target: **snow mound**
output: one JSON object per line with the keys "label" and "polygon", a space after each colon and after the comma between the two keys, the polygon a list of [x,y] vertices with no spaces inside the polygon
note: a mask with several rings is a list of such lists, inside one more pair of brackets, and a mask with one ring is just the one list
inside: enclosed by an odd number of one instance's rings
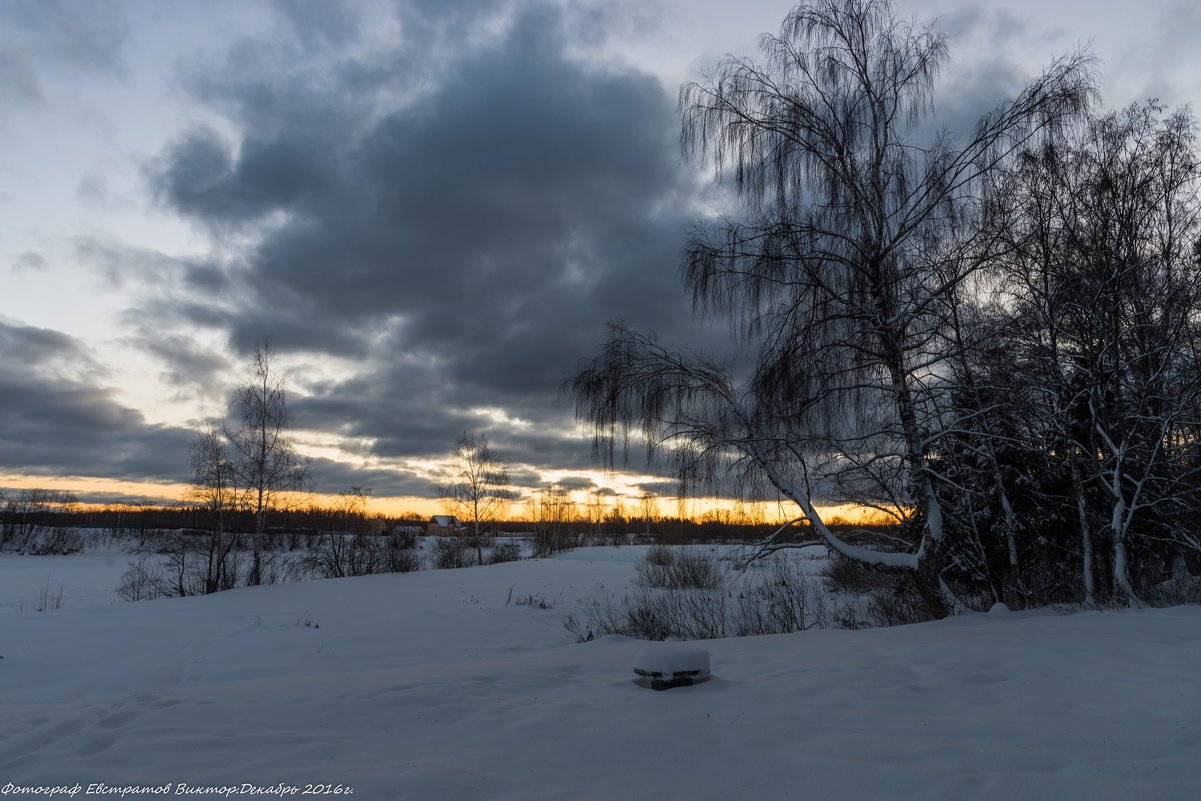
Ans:
{"label": "snow mound", "polygon": [[643,649],[634,656],[634,671],[641,677],[651,679],[651,689],[662,690],[682,686],[688,686],[707,680],[710,674],[710,660],[708,651],[700,648],[663,644]]}
{"label": "snow mound", "polygon": [[642,676],[671,678],[686,677],[707,677],[710,672],[710,658],[709,651],[699,648],[671,645],[662,645],[643,649],[634,656],[634,671]]}

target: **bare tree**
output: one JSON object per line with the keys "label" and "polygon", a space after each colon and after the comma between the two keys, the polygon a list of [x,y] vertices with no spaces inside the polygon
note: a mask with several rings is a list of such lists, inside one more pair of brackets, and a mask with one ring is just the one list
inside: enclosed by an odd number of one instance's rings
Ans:
{"label": "bare tree", "polygon": [[534,527],[535,540],[534,549],[534,556],[546,556],[572,547],[575,538],[571,536],[570,526],[576,515],[576,506],[566,488],[559,484],[549,484],[535,490],[527,500],[527,514]]}
{"label": "bare tree", "polygon": [[0,488],[0,512],[4,513],[0,515],[0,550],[1,552],[12,535],[12,525],[8,517],[8,510],[10,509],[8,495],[5,489]]}
{"label": "bare tree", "polygon": [[[1093,91],[1086,57],[1058,60],[1015,99],[986,114],[961,146],[944,134],[925,145],[917,141],[921,125],[931,114],[933,81],[947,60],[946,38],[933,27],[897,20],[888,0],[816,0],[789,13],[779,35],[761,38],[764,64],[733,56],[722,61],[710,80],[681,88],[684,152],[711,159],[720,177],[731,176],[748,220],[700,226],[687,248],[685,278],[698,312],[727,317],[737,340],[753,349],[757,363],[748,382],[734,381],[720,364],[674,352],[621,326],[613,326],[605,349],[574,381],[578,417],[593,423],[602,451],[630,426],[641,428],[650,444],[670,444],[682,480],[714,475],[718,467],[735,465],[747,479],[766,479],[836,552],[854,559],[911,571],[930,615],[943,616],[955,601],[942,576],[947,551],[938,462],[931,455],[949,422],[942,418],[945,367],[951,355],[945,334],[947,298],[988,256],[974,221],[988,190],[983,179],[1020,148],[1086,108]],[[910,510],[917,544],[908,552],[883,552],[849,544],[826,527],[814,504],[815,492],[841,487],[852,500],[890,510]]]}
{"label": "bare tree", "polygon": [[1060,141],[1029,153],[1006,177],[1004,226],[1010,241],[1004,260],[1004,303],[1015,315],[1013,349],[1030,354],[1046,431],[1054,431],[1056,441],[1040,444],[1068,461],[1077,526],[1082,596],[1090,605],[1098,592],[1096,543],[1108,545],[1109,592],[1120,602],[1139,602],[1130,549],[1141,549],[1146,572],[1148,556],[1201,550],[1195,519],[1199,513],[1197,449],[1201,387],[1196,378],[1201,312],[1201,172],[1195,122],[1187,112],[1170,113],[1154,102],[1095,117]]}
{"label": "bare tree", "polygon": [[335,578],[368,575],[382,571],[381,561],[382,549],[377,542],[378,538],[371,536],[368,531],[367,502],[371,491],[358,487],[353,487],[348,491],[340,493],[331,511],[330,530],[319,536],[307,560],[310,566],[322,577]]}
{"label": "bare tree", "polygon": [[72,547],[67,534],[69,527],[66,523],[68,514],[74,511],[78,505],[78,498],[72,492],[37,488],[30,488],[17,491],[5,501],[0,519],[0,548],[7,544],[20,551],[34,553],[49,553]]}
{"label": "bare tree", "polygon": [[290,423],[286,401],[286,380],[274,370],[275,353],[269,344],[259,343],[251,359],[251,374],[247,383],[235,393],[232,404],[239,427],[225,431],[231,450],[231,464],[245,497],[245,504],[253,512],[255,524],[252,545],[253,554],[248,583],[255,586],[263,581],[262,558],[269,512],[284,502],[288,495],[302,489],[309,478],[310,462],[298,454],[290,435]]}
{"label": "bare tree", "polygon": [[650,492],[648,490],[638,497],[638,504],[641,520],[643,527],[643,536],[649,537],[651,533],[651,528],[652,522],[658,518],[658,497]]}
{"label": "bare tree", "polygon": [[190,464],[193,477],[187,495],[188,499],[204,508],[208,514],[210,527],[208,541],[203,552],[204,564],[202,578],[202,592],[207,594],[230,588],[237,585],[237,537],[227,535],[225,528],[226,513],[234,510],[238,502],[235,470],[230,458],[229,446],[222,429],[215,425],[198,432],[191,446]]}
{"label": "bare tree", "polygon": [[439,486],[439,492],[449,512],[471,524],[476,546],[477,564],[483,565],[481,526],[493,521],[515,496],[508,486],[509,478],[507,468],[491,449],[486,436],[475,437],[466,434],[456,443],[447,480]]}

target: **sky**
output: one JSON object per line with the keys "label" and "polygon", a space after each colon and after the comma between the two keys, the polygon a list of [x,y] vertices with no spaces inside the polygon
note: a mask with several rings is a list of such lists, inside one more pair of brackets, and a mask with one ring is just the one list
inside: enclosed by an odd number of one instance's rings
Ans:
{"label": "sky", "polygon": [[[0,487],[62,487],[94,502],[177,500],[188,477],[188,445],[205,420],[223,414],[257,341],[271,341],[289,381],[289,405],[298,446],[314,460],[314,487],[320,494],[369,487],[380,509],[431,512],[444,460],[462,434],[487,435],[521,493],[552,483],[612,498],[673,491],[637,457],[605,473],[562,387],[603,340],[605,322],[617,319],[688,351],[724,352],[726,329],[694,320],[680,283],[680,251],[690,226],[725,202],[704,166],[680,159],[677,93],[681,82],[700,79],[725,54],[754,56],[758,34],[778,29],[790,3],[754,1],[336,0],[6,0],[0,4],[0,471]],[[1086,46],[1098,61],[1103,103],[1113,108],[1154,96],[1173,106],[1201,101],[1201,52],[1195,46],[1201,8],[1191,2],[896,0],[900,16],[938,20],[950,37],[951,59],[935,94],[939,125],[959,133],[1058,55]]]}

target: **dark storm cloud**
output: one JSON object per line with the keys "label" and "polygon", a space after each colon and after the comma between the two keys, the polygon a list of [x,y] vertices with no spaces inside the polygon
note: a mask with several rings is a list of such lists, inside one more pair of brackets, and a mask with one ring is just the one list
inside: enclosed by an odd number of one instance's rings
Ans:
{"label": "dark storm cloud", "polygon": [[241,227],[275,210],[290,208],[307,196],[319,195],[330,189],[322,178],[321,160],[314,157],[318,148],[327,144],[319,136],[305,142],[299,134],[268,140],[245,139],[236,156],[216,132],[205,127],[191,131],[167,150],[154,177],[160,194],[170,205],[210,223]]}
{"label": "dark storm cloud", "polygon": [[18,472],[99,476],[128,479],[182,480],[191,433],[178,428],[148,425],[141,413],[123,406],[98,381],[104,371],[74,339],[56,331],[0,322],[0,455],[0,469]]}
{"label": "dark storm cloud", "polygon": [[[189,131],[166,148],[151,167],[152,184],[164,204],[218,234],[236,226],[259,231],[259,239],[232,278],[244,292],[235,306],[222,312],[233,346],[243,351],[267,337],[280,349],[357,358],[360,371],[342,382],[312,387],[294,406],[297,425],[371,439],[378,456],[397,457],[445,454],[464,431],[486,433],[513,463],[584,467],[593,463],[587,442],[554,434],[571,423],[559,387],[603,337],[603,323],[614,316],[696,349],[723,340],[693,329],[678,279],[679,249],[691,216],[688,177],[679,163],[673,102],[652,75],[585,65],[569,58],[566,12],[527,5],[516,13],[505,36],[448,58],[439,51],[329,60],[329,68],[313,81],[305,64],[287,70],[259,43],[236,42],[218,70],[188,80],[195,94],[228,115],[242,133],[237,143],[204,128]],[[493,14],[488,4],[454,10],[458,4],[406,5],[402,25],[438,33]],[[181,295],[172,309],[199,324],[213,324],[213,308]],[[407,86],[410,63],[423,60],[446,64],[430,85]],[[369,115],[365,109],[380,98],[380,81],[394,81],[397,100]],[[530,426],[498,424],[484,410],[498,408]]]}
{"label": "dark storm cloud", "polygon": [[593,456],[590,439],[551,433],[540,434],[521,431],[513,432],[500,430],[491,436],[497,444],[497,450],[506,459],[512,462],[540,465],[562,469],[581,469],[596,468],[601,461]]}
{"label": "dark storm cloud", "polygon": [[430,479],[413,471],[388,468],[355,467],[342,462],[322,458],[315,460],[312,466],[313,484],[312,488],[315,492],[333,494],[344,492],[356,487],[369,492],[374,497],[406,497],[437,498],[437,491]]}
{"label": "dark storm cloud", "polygon": [[554,483],[558,486],[569,491],[582,490],[591,490],[597,487],[596,482],[591,478],[580,476],[564,476]]}

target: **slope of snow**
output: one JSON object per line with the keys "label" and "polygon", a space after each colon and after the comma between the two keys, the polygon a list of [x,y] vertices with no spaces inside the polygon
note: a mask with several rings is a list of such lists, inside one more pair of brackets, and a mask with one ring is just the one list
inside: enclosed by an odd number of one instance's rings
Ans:
{"label": "slope of snow", "polygon": [[[560,559],[245,589],[208,597],[80,607],[0,617],[0,784],[218,785],[343,784],[365,799],[1012,799],[1201,798],[1201,682],[1201,608],[1114,613],[974,615],[932,624],[870,631],[830,631],[706,642],[714,678],[698,686],[653,692],[635,683],[632,660],[645,643],[614,637],[577,645],[564,632],[561,620],[588,596],[624,593],[640,549],[583,549]],[[552,606],[507,603],[532,596]]]}

